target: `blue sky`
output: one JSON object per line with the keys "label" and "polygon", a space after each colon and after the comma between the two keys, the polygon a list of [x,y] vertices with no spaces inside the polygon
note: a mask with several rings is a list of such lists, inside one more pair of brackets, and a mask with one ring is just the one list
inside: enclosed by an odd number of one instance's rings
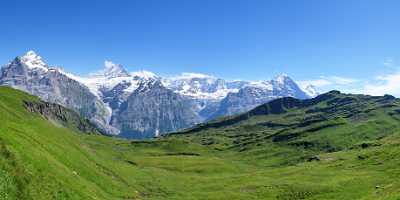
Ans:
{"label": "blue sky", "polygon": [[5,64],[14,57],[32,49],[41,54],[50,65],[61,65],[68,71],[78,74],[84,74],[101,68],[105,59],[124,65],[130,71],[145,69],[161,75],[172,75],[184,72],[206,73],[229,79],[242,79],[251,80],[268,79],[280,73],[286,73],[296,80],[317,85],[321,90],[338,89],[350,92],[378,94],[385,92],[400,95],[400,73],[397,65],[400,61],[400,1],[339,0],[335,1],[305,0],[258,0],[155,0],[79,1],[75,0],[65,1],[0,1],[0,62]]}

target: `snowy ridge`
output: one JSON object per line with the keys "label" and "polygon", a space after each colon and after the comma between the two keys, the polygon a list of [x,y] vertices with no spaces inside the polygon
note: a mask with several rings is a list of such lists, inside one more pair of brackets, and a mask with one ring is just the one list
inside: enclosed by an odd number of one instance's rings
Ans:
{"label": "snowy ridge", "polygon": [[84,77],[76,76],[72,74],[67,73],[63,72],[71,78],[78,81],[88,87],[94,94],[100,98],[104,97],[102,92],[111,90],[119,84],[123,84],[128,86],[124,91],[128,93],[131,93],[136,90],[141,82],[150,80],[151,79],[156,79],[157,77],[156,75],[150,72],[146,71],[141,71],[129,73],[124,69],[122,65],[116,64],[110,61],[104,61],[104,69],[98,71],[93,73],[90,73],[89,76]]}
{"label": "snowy ridge", "polygon": [[206,79],[210,80],[212,79],[216,79],[216,77],[206,74],[198,73],[191,73],[185,72],[180,75],[175,77],[170,78],[173,80],[186,79],[200,78],[198,79]]}
{"label": "snowy ridge", "polygon": [[116,64],[110,61],[106,60],[104,63],[104,69],[98,71],[93,73],[89,74],[90,77],[103,77],[112,78],[121,77],[125,77],[129,76],[129,73],[124,69],[122,65]]}
{"label": "snowy ridge", "polygon": [[[123,68],[121,64],[116,64],[111,61],[106,60],[104,63],[104,68],[87,76],[79,76],[66,72],[60,68],[56,69],[61,73],[74,80],[75,80],[89,88],[90,91],[99,98],[103,98],[103,92],[110,90],[122,83],[127,86],[123,91],[128,94],[132,93],[138,88],[141,83],[153,80],[161,80],[164,86],[179,94],[193,99],[214,100],[221,100],[226,97],[229,93],[237,93],[241,89],[247,87],[251,87],[269,91],[276,89],[281,90],[285,88],[288,84],[292,84],[288,75],[284,74],[278,76],[272,80],[252,81],[227,81],[208,74],[194,73],[183,73],[177,76],[166,78],[162,78],[151,72],[143,70],[134,72],[129,72]],[[42,60],[42,58],[33,51],[28,51],[25,55],[20,57],[22,62],[31,69],[39,69],[44,71],[51,70],[56,70],[51,68]],[[312,97],[318,94],[313,86],[300,87],[306,94]],[[292,86],[287,88],[292,91]]]}
{"label": "snowy ridge", "polygon": [[221,100],[231,93],[238,93],[241,89],[248,88],[253,88],[259,91],[263,91],[263,93],[269,92],[272,94],[268,97],[275,98],[280,96],[273,96],[272,93],[276,93],[276,91],[287,91],[282,93],[284,97],[286,93],[294,96],[299,93],[298,90],[301,90],[297,85],[288,75],[284,74],[278,76],[271,80],[251,81],[242,81],[238,80],[232,81],[227,81],[210,75],[193,73],[183,73],[182,75],[162,80],[165,86],[180,94],[194,99],[213,100]]}
{"label": "snowy ridge", "polygon": [[243,86],[244,87],[249,86],[253,87],[258,88],[269,90],[272,90],[273,88],[273,86],[270,81],[252,81],[254,82],[249,82],[249,83]]}
{"label": "snowy ridge", "polygon": [[145,79],[154,79],[158,78],[157,75],[154,74],[154,73],[144,70],[140,70],[142,71],[131,72],[130,75],[134,77],[137,77]]}
{"label": "snowy ridge", "polygon": [[32,50],[30,50],[24,55],[19,57],[22,63],[26,65],[29,69],[34,70],[32,69],[37,69],[45,71],[48,71],[48,65],[44,62],[40,56],[36,54],[37,53]]}
{"label": "snowy ridge", "polygon": [[182,73],[181,75],[166,79],[162,79],[165,86],[182,95],[185,96],[196,99],[200,99],[219,100],[225,97],[228,93],[233,92],[237,92],[239,88],[229,88],[227,85],[225,80],[217,78],[213,76],[205,74],[195,73]]}

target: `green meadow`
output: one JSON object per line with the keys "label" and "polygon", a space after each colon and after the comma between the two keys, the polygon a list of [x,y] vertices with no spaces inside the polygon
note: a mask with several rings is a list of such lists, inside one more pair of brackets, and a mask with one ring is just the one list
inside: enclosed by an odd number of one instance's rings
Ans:
{"label": "green meadow", "polygon": [[248,113],[236,116],[216,120],[197,127],[156,139],[140,141],[126,140],[101,135],[84,133],[74,128],[74,124],[61,125],[55,121],[49,120],[37,113],[28,111],[24,106],[23,101],[39,102],[40,100],[23,92],[6,87],[0,87],[0,199],[177,199],[232,199],[277,199],[281,200],[310,199],[370,200],[385,199],[395,200],[400,199],[400,101],[389,96],[377,97],[358,95],[349,95],[333,92],[322,95],[311,101],[305,102],[293,99],[268,103]]}

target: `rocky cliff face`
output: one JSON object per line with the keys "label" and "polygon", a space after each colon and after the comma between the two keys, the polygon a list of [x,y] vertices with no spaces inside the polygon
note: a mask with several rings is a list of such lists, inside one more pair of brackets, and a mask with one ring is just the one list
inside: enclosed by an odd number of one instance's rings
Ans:
{"label": "rocky cliff face", "polygon": [[90,88],[112,111],[112,115],[109,124],[113,127],[117,128],[120,132],[119,136],[126,138],[147,138],[156,136],[180,129],[189,127],[197,123],[202,122],[196,111],[192,101],[169,89],[164,86],[161,78],[150,72],[142,71],[129,74],[122,66],[106,61],[104,69],[92,74],[88,77],[78,79]]}
{"label": "rocky cliff face", "polygon": [[197,114],[192,109],[191,102],[163,86],[159,80],[155,80],[145,84],[141,84],[128,98],[125,102],[122,103],[117,111],[113,116],[111,124],[121,130],[121,136],[128,138],[143,138],[162,135],[161,134],[189,127],[201,121]]}
{"label": "rocky cliff face", "polygon": [[309,97],[305,92],[301,90],[297,84],[289,77],[285,75],[281,75],[270,81],[255,82],[247,84],[240,88],[238,92],[234,93],[230,93],[221,101],[219,106],[216,112],[211,115],[209,119],[213,119],[218,117],[237,114],[251,110],[257,106],[278,98],[285,97],[294,97],[300,99],[305,99]]}
{"label": "rocky cliff face", "polygon": [[183,73],[181,76],[174,77],[167,79],[163,79],[163,85],[168,88],[172,90],[176,93],[190,100],[192,105],[192,109],[198,114],[202,121],[209,119],[217,110],[222,99],[228,95],[229,93],[233,93],[237,92],[241,85],[236,85],[219,78],[203,74],[193,73]]}
{"label": "rocky cliff face", "polygon": [[255,107],[276,98],[272,95],[272,91],[259,88],[255,87],[249,87],[251,86],[240,89],[238,93],[229,93],[226,98],[225,98],[220,102],[219,106],[216,111],[211,115],[209,119],[213,119],[222,116],[232,115],[236,114],[250,110]]}
{"label": "rocky cliff face", "polygon": [[164,81],[166,86],[185,97],[192,99],[195,106],[194,108],[204,122],[222,116],[232,115],[248,111],[259,105],[260,105],[277,98],[290,96],[301,99],[309,98],[310,96],[301,89],[299,87],[291,78],[286,75],[282,75],[268,81],[227,81],[212,76],[201,74],[184,73],[183,75]]}
{"label": "rocky cliff face", "polygon": [[52,122],[62,126],[71,128],[87,134],[101,134],[98,128],[88,120],[84,118],[82,118],[79,114],[60,105],[41,101],[24,101],[24,107],[31,112],[37,113],[46,119]]}
{"label": "rocky cliff face", "polygon": [[60,104],[76,111],[83,116],[89,119],[100,128],[104,131],[111,134],[115,133],[117,130],[109,126],[107,120],[111,113],[104,105],[88,88],[77,81],[70,78],[59,69],[51,68],[37,55],[33,52],[29,52],[23,56],[15,58],[12,62],[5,66],[1,70],[0,85],[7,85],[22,90],[39,97],[46,101]]}

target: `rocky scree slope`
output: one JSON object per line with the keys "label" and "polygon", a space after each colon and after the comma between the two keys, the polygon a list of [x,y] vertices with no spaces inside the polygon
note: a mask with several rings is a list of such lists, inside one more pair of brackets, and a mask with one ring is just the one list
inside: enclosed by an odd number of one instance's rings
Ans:
{"label": "rocky scree slope", "polygon": [[54,124],[63,126],[69,128],[78,132],[89,134],[107,134],[100,131],[97,127],[88,120],[82,117],[77,113],[58,104],[50,103],[39,100],[23,100],[23,106],[29,111],[33,113],[37,113],[47,120],[53,122]]}

